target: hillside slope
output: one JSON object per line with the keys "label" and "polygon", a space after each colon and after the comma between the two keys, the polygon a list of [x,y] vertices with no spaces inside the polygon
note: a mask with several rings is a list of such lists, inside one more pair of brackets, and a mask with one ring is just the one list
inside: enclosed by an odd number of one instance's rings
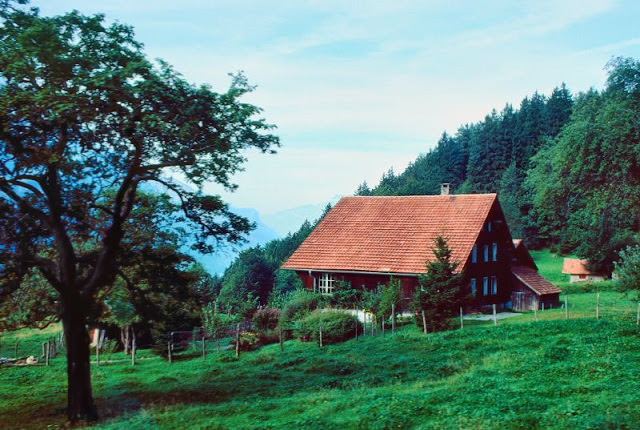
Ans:
{"label": "hillside slope", "polygon": [[[193,351],[184,352],[172,365],[143,351],[135,368],[126,360],[93,367],[94,393],[104,419],[93,429],[150,428],[174,429],[189,428],[363,428],[372,429],[395,428],[638,428],[640,424],[640,394],[637,390],[637,370],[640,366],[640,332],[633,319],[633,307],[626,301],[628,310],[597,322],[594,317],[565,320],[561,310],[544,311],[544,321],[532,321],[532,315],[508,319],[494,328],[489,322],[425,336],[413,325],[403,326],[395,336],[368,336],[320,349],[316,344],[287,341],[283,352],[276,344],[234,358],[230,350],[217,354],[212,344],[205,362]],[[0,368],[0,397],[0,420],[8,428],[38,428],[63,424],[64,384],[64,359],[55,359],[52,367]],[[120,353],[105,355],[102,359],[119,358]],[[16,339],[4,337],[4,346]]]}

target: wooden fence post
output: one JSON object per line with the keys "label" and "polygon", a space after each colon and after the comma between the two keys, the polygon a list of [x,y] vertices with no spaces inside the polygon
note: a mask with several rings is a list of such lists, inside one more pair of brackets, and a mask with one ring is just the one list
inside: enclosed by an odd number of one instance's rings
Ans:
{"label": "wooden fence post", "polygon": [[367,330],[367,316],[366,311],[363,311],[363,336],[366,336]]}
{"label": "wooden fence post", "polygon": [[235,354],[236,352],[236,358],[239,358],[240,352],[240,323],[237,323],[236,330],[236,349]]}
{"label": "wooden fence post", "polygon": [[358,340],[358,336],[359,320],[358,313],[356,313],[356,317],[355,332],[355,340]]}
{"label": "wooden fence post", "polygon": [[319,325],[319,347],[322,348],[323,346],[323,338],[322,327],[323,326]]}
{"label": "wooden fence post", "polygon": [[497,326],[497,317],[496,308],[496,304],[494,304],[492,305],[493,311],[493,318],[494,326]]}
{"label": "wooden fence post", "polygon": [[168,360],[171,365],[172,362],[172,342],[170,341],[169,340],[167,344],[168,350]]}
{"label": "wooden fence post", "polygon": [[372,312],[371,316],[370,325],[371,325],[370,329],[371,333],[371,336],[374,336],[375,332],[375,316]]}
{"label": "wooden fence post", "polygon": [[597,296],[596,313],[596,319],[599,320],[599,316],[600,300],[600,294],[598,291]]}
{"label": "wooden fence post", "polygon": [[98,338],[98,342],[96,344],[96,348],[95,346],[96,352],[96,366],[99,366],[99,361],[100,357],[99,356],[100,352],[99,343],[99,336]]}
{"label": "wooden fence post", "polygon": [[464,325],[463,320],[463,309],[464,308],[460,307],[460,329],[463,329]]}
{"label": "wooden fence post", "polygon": [[568,319],[569,317],[568,300],[568,294],[565,294],[565,304],[564,302],[565,308],[565,319]]}
{"label": "wooden fence post", "polygon": [[392,335],[396,334],[395,333],[396,321],[395,304],[392,303]]}
{"label": "wooden fence post", "polygon": [[381,327],[382,333],[382,337],[385,337],[385,320],[384,315],[381,320]]}
{"label": "wooden fence post", "polygon": [[[279,340],[280,350],[283,351],[284,351],[283,336],[282,330],[282,326],[280,326],[279,329]],[[356,326],[356,331],[357,329],[357,324]]]}
{"label": "wooden fence post", "polygon": [[206,339],[204,333],[203,333],[201,337],[202,343],[202,354],[203,360],[206,360]]}
{"label": "wooden fence post", "polygon": [[17,342],[15,343],[14,354],[14,358],[18,358],[18,347],[19,343]]}
{"label": "wooden fence post", "polygon": [[637,325],[640,325],[640,301],[638,304],[637,317],[637,322],[636,320]]}
{"label": "wooden fence post", "polygon": [[48,366],[49,366],[49,357],[50,351],[49,346],[49,342],[46,342],[45,345],[45,365]]}
{"label": "wooden fence post", "polygon": [[[135,365],[136,361],[136,343],[135,334],[131,342],[131,364],[134,365]],[[134,333],[133,330],[132,333]]]}
{"label": "wooden fence post", "polygon": [[537,313],[538,309],[538,303],[536,303],[534,307],[534,313],[535,321],[538,321],[538,317]]}
{"label": "wooden fence post", "polygon": [[427,327],[425,311],[423,309],[421,312],[423,327],[423,331],[426,336],[428,332]]}

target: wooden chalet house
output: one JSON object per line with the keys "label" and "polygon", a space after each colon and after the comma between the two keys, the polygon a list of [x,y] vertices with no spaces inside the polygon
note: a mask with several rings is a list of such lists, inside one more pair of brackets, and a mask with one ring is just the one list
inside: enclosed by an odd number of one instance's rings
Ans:
{"label": "wooden chalet house", "polygon": [[426,262],[433,259],[434,240],[439,235],[444,237],[452,251],[452,259],[459,263],[458,270],[464,270],[469,291],[474,297],[473,307],[496,304],[502,307],[512,307],[512,293],[518,293],[517,310],[530,309],[544,302],[546,308],[557,306],[560,290],[540,276],[528,252],[524,256],[517,253],[496,194],[449,195],[448,184],[443,184],[443,194],[432,196],[346,197],[341,199],[326,215],[309,236],[281,267],[297,272],[306,288],[325,294],[332,294],[336,281],[341,280],[350,282],[352,286],[373,290],[380,284],[387,284],[391,276],[400,281],[407,306],[418,286],[418,275],[426,273]]}

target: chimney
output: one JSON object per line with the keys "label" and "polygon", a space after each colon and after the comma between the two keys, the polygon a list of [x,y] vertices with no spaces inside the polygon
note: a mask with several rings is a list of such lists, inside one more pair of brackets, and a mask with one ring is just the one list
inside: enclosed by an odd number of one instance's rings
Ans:
{"label": "chimney", "polygon": [[449,195],[450,193],[450,183],[442,183],[441,186],[441,195]]}

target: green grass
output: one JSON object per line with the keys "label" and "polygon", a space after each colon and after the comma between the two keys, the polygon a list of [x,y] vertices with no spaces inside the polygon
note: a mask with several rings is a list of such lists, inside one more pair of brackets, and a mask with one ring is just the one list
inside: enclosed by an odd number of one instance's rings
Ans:
{"label": "green grass", "polygon": [[569,283],[569,275],[562,274],[563,261],[565,257],[578,258],[572,255],[563,256],[553,253],[546,249],[543,250],[531,250],[530,253],[534,259],[541,275],[548,280],[557,286],[565,293],[571,294],[588,292],[609,291],[615,290],[617,286],[617,282],[612,280],[607,280],[600,282],[581,282]]}
{"label": "green grass", "polygon": [[569,283],[569,275],[562,274],[562,269],[564,258],[563,256],[553,253],[546,249],[542,250],[529,250],[530,253],[537,265],[539,273],[545,278],[554,284],[563,283]]}
{"label": "green grass", "polygon": [[[605,299],[612,308],[597,322],[591,309],[595,293],[570,296],[570,319],[565,321],[562,309],[539,312],[540,321],[533,321],[533,313],[500,321],[496,328],[491,322],[425,336],[413,325],[404,326],[394,337],[366,337],[319,349],[315,344],[288,340],[282,353],[277,345],[268,346],[235,359],[230,352],[214,353],[213,344],[206,361],[187,353],[172,365],[143,351],[141,355],[149,357],[133,367],[126,361],[93,367],[94,394],[102,417],[96,429],[298,428],[638,428],[640,424],[640,394],[637,390],[637,370],[640,366],[640,331],[632,316],[633,304],[617,293],[608,292]],[[64,359],[57,357],[49,367],[0,368],[0,420],[6,428],[42,428],[64,426],[65,382]]]}
{"label": "green grass", "polygon": [[[352,428],[373,429],[396,428],[504,428],[509,429],[640,428],[640,393],[637,388],[640,365],[640,328],[635,323],[637,303],[603,283],[598,285],[600,296],[600,320],[595,319],[597,293],[584,288],[569,292],[569,320],[561,308],[535,313],[531,312],[499,321],[496,328],[491,322],[465,321],[465,329],[425,335],[413,324],[401,327],[395,336],[364,337],[319,349],[316,344],[287,341],[283,352],[274,344],[235,358],[230,350],[217,354],[211,342],[206,361],[190,350],[179,354],[173,365],[147,351],[140,351],[138,364],[134,367],[121,353],[103,354],[103,359],[115,360],[93,367],[93,389],[101,417],[93,429],[245,429]],[[49,367],[0,367],[0,421],[2,428],[65,428],[66,377],[64,357],[57,357]],[[39,355],[40,343],[55,335],[61,328],[53,326],[45,331],[25,330],[0,335],[0,356],[11,356],[16,340],[22,355]],[[562,259],[543,252],[533,252],[542,273],[549,279],[560,271]]]}

